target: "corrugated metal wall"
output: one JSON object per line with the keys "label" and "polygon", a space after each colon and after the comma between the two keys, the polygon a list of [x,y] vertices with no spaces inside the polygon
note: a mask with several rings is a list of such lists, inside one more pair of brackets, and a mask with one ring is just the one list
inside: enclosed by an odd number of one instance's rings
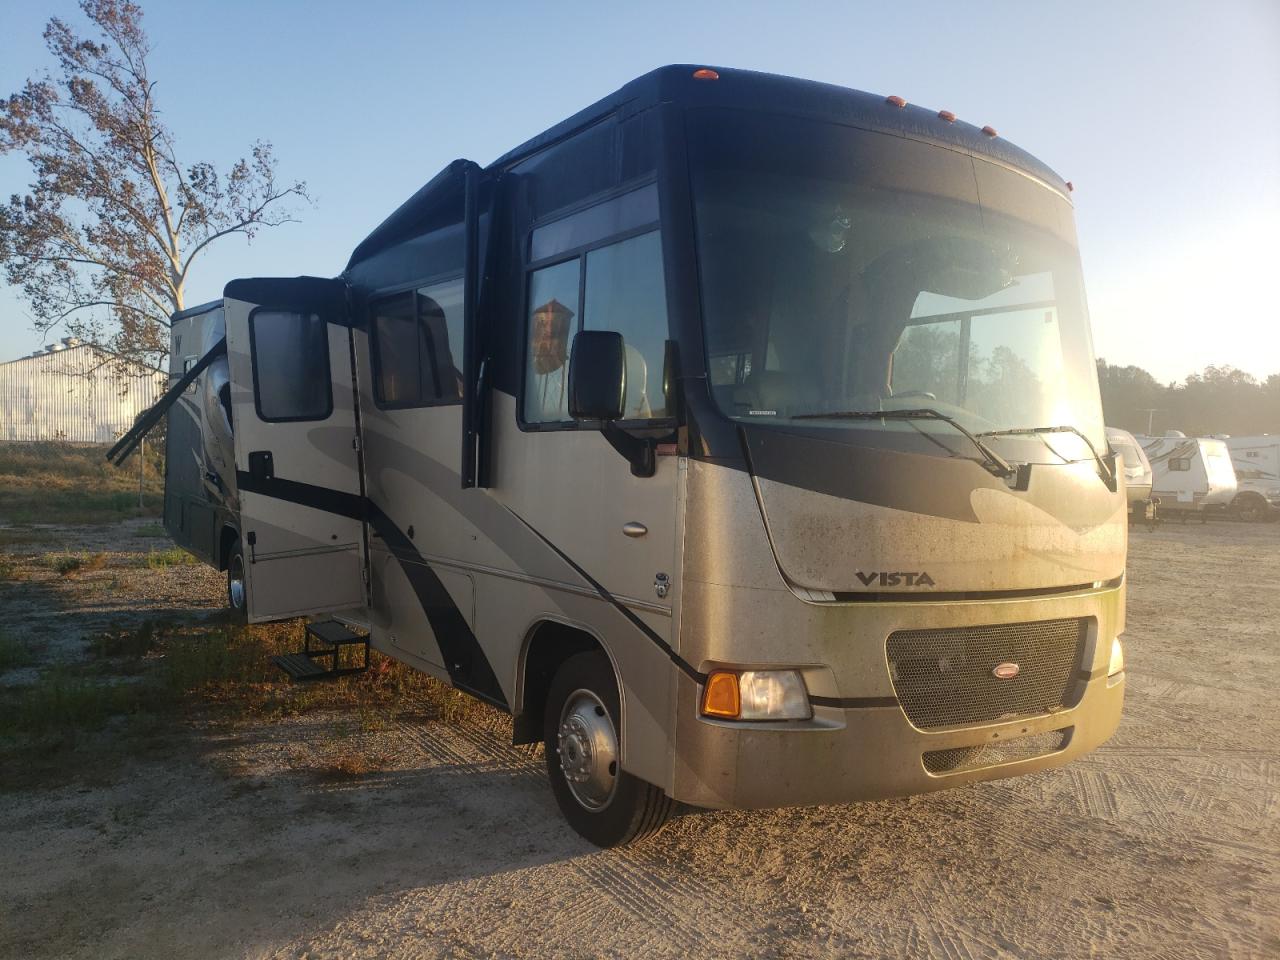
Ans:
{"label": "corrugated metal wall", "polygon": [[138,365],[122,369],[120,363],[110,361],[110,355],[91,345],[78,345],[0,364],[0,441],[36,441],[63,440],[72,442],[111,443],[131,426],[137,414],[153,404],[165,390],[167,375]]}

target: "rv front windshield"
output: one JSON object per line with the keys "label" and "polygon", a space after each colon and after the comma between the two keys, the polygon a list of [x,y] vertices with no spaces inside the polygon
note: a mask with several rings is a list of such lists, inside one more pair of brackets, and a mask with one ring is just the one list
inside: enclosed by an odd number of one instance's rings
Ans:
{"label": "rv front windshield", "polygon": [[[931,408],[976,433],[1072,425],[1104,452],[1104,429],[1070,205],[1060,195],[1024,174],[967,154],[910,139],[809,120],[724,111],[692,110],[688,123],[708,372],[716,402],[724,414],[743,421],[798,427],[881,432],[923,431],[940,438],[949,428],[943,423],[850,417],[868,412]],[[1047,462],[1091,457],[1078,437],[1065,433],[1018,445],[1020,459]]]}

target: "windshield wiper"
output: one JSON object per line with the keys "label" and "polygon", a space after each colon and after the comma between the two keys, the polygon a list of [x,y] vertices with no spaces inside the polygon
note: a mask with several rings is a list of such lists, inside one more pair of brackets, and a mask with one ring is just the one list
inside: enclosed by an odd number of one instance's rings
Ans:
{"label": "windshield wiper", "polygon": [[[1099,454],[1087,435],[1079,429],[1071,425],[1062,425],[1058,426],[1045,426],[985,431],[977,435],[978,437],[1033,435],[1042,437],[1045,433],[1070,432],[1079,437],[1085,444],[1098,466],[1100,474],[1109,487],[1115,490],[1116,476]],[[1044,441],[1047,447],[1049,442]]]}
{"label": "windshield wiper", "polygon": [[935,420],[947,423],[972,442],[984,458],[984,467],[996,476],[1004,478],[1014,476],[1017,472],[1011,464],[981,441],[979,437],[958,423],[955,419],[932,408],[917,408],[876,411],[843,411],[792,415],[791,419],[847,419],[870,420],[874,419],[895,420]]}

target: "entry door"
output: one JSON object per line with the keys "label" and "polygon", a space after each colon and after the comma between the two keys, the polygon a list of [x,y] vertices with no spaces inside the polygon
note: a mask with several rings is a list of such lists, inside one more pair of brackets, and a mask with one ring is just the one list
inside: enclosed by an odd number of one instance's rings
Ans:
{"label": "entry door", "polygon": [[341,282],[314,278],[235,281],[226,288],[225,315],[232,394],[234,442],[249,620],[254,622],[364,607],[366,602],[364,508],[350,329],[345,323],[345,292]]}

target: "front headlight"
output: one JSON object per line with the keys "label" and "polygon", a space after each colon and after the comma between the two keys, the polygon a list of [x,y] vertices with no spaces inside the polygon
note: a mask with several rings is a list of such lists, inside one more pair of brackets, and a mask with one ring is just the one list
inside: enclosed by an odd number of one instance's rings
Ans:
{"label": "front headlight", "polygon": [[1125,667],[1123,648],[1119,637],[1113,638],[1108,671],[1108,678],[1124,671]]}
{"label": "front headlight", "polygon": [[704,692],[702,708],[702,715],[724,719],[765,720],[809,719],[812,715],[807,689],[799,672],[794,670],[756,670],[739,672],[719,669],[709,675]]}

